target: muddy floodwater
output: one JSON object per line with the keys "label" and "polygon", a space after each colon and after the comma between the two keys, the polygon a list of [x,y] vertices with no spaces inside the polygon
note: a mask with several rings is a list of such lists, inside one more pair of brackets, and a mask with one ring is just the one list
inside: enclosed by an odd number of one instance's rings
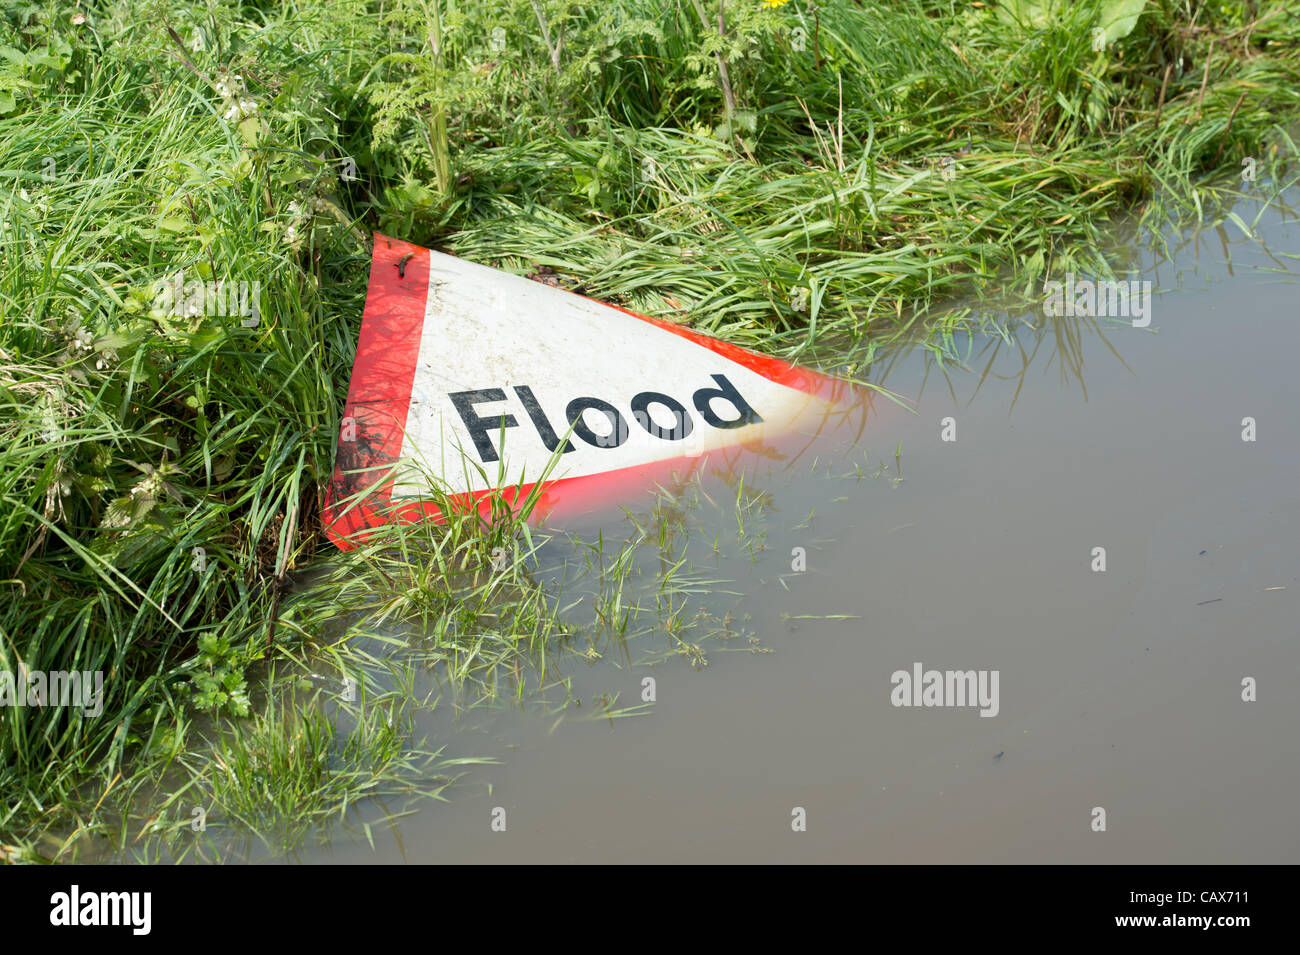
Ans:
{"label": "muddy floodwater", "polygon": [[[1047,319],[1040,310],[1010,316],[1007,334],[956,341],[962,364],[938,364],[920,348],[876,363],[867,375],[910,407],[868,394],[797,456],[749,457],[732,469],[713,467],[656,502],[648,498],[565,529],[614,551],[643,524],[654,530],[637,549],[627,592],[653,607],[661,568],[684,556],[685,613],[703,613],[685,651],[641,620],[625,647],[613,639],[555,657],[552,679],[568,679],[575,702],[434,710],[419,725],[450,756],[494,757],[499,764],[471,767],[440,801],[373,831],[375,843],[341,834],[294,857],[302,862],[648,862],[689,861],[1279,863],[1300,861],[1300,613],[1300,402],[1296,264],[1300,230],[1287,214],[1240,201],[1239,224],[1171,234],[1168,254],[1134,253],[1138,278],[1153,283],[1147,328],[1125,319]],[[562,603],[585,597],[572,614],[589,613],[599,581],[581,573],[583,547],[560,535],[542,549],[538,576],[568,580]],[[639,711],[613,720],[603,716],[601,693]]]}

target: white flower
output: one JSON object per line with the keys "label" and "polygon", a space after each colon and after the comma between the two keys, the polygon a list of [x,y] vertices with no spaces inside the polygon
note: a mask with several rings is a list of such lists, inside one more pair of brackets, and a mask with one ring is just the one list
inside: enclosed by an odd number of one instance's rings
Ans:
{"label": "white flower", "polygon": [[237,121],[256,115],[258,111],[258,106],[255,100],[243,94],[246,92],[241,76],[233,75],[226,79],[217,80],[214,84],[216,90],[223,100],[224,111],[223,118],[227,121]]}
{"label": "white flower", "polygon": [[134,498],[138,495],[144,495],[155,498],[162,487],[163,479],[162,471],[153,468],[152,472],[133,486],[129,494]]}
{"label": "white flower", "polygon": [[246,91],[241,76],[223,73],[213,84],[217,92],[224,100],[237,100]]}

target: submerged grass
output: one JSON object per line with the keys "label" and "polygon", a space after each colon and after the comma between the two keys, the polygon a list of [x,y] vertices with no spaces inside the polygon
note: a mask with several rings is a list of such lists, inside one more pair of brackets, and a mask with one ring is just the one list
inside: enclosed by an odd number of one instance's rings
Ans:
{"label": "submerged grass", "polygon": [[[102,671],[103,714],[52,706],[0,707],[0,859],[75,859],[87,834],[173,857],[218,858],[218,848],[177,849],[195,806],[218,807],[215,826],[259,832],[279,852],[364,798],[440,792],[443,756],[410,739],[398,699],[407,666],[436,667],[459,707],[563,685],[556,655],[630,657],[629,638],[666,632],[666,651],[702,664],[704,636],[735,637],[734,621],[711,619],[699,599],[722,585],[687,566],[671,495],[627,542],[585,542],[586,566],[575,579],[543,580],[543,544],[518,517],[454,514],[443,524],[392,528],[346,556],[321,542],[319,514],[363,302],[372,228],[691,324],[740,344],[827,365],[865,381],[902,341],[954,356],[954,336],[983,324],[972,313],[933,310],[946,297],[1034,296],[1043,277],[1069,270],[1104,276],[1123,266],[1103,250],[1119,215],[1147,228],[1190,208],[1210,222],[1230,221],[1200,177],[1250,169],[1242,190],[1268,191],[1297,151],[1285,131],[1296,112],[1300,22],[1288,3],[1146,2],[1138,18],[1112,30],[1114,2],[825,4],[619,0],[593,8],[563,0],[395,0],[385,3],[92,2],[2,5],[0,69],[0,672]],[[156,282],[231,282],[235,310],[185,296],[176,309],[159,308]],[[362,691],[339,712],[336,692],[283,692],[324,667]],[[747,523],[763,503],[737,488],[739,547],[764,547]],[[637,596],[626,585],[639,572],[658,582]]]}

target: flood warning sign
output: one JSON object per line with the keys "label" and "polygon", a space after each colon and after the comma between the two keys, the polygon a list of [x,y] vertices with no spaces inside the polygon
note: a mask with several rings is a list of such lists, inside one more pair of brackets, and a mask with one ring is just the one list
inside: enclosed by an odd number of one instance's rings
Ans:
{"label": "flood warning sign", "polygon": [[563,503],[578,509],[606,506],[650,485],[662,474],[693,469],[709,453],[751,442],[782,428],[810,406],[833,401],[842,384],[814,372],[550,286],[376,234],[368,293],[324,516],[327,533],[342,548],[358,532],[390,519],[414,519],[437,511],[427,503],[435,484],[445,494],[486,506],[493,494],[515,502],[544,477],[543,514]]}

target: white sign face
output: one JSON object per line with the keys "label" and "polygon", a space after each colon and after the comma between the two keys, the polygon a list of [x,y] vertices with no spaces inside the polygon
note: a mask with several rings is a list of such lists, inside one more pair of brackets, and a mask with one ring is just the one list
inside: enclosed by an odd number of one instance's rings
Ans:
{"label": "white sign face", "polygon": [[[548,489],[606,474],[621,488],[637,471],[678,461],[688,465],[709,452],[755,440],[830,399],[834,383],[815,373],[534,281],[377,235],[368,298],[339,443],[339,464],[327,503],[327,526],[336,542],[352,531],[377,522],[371,505],[356,507],[344,516],[345,499],[370,488],[373,504],[427,499],[432,482],[450,495],[480,498],[498,489],[530,485],[544,477]],[[580,481],[582,493],[590,496],[600,481]]]}

